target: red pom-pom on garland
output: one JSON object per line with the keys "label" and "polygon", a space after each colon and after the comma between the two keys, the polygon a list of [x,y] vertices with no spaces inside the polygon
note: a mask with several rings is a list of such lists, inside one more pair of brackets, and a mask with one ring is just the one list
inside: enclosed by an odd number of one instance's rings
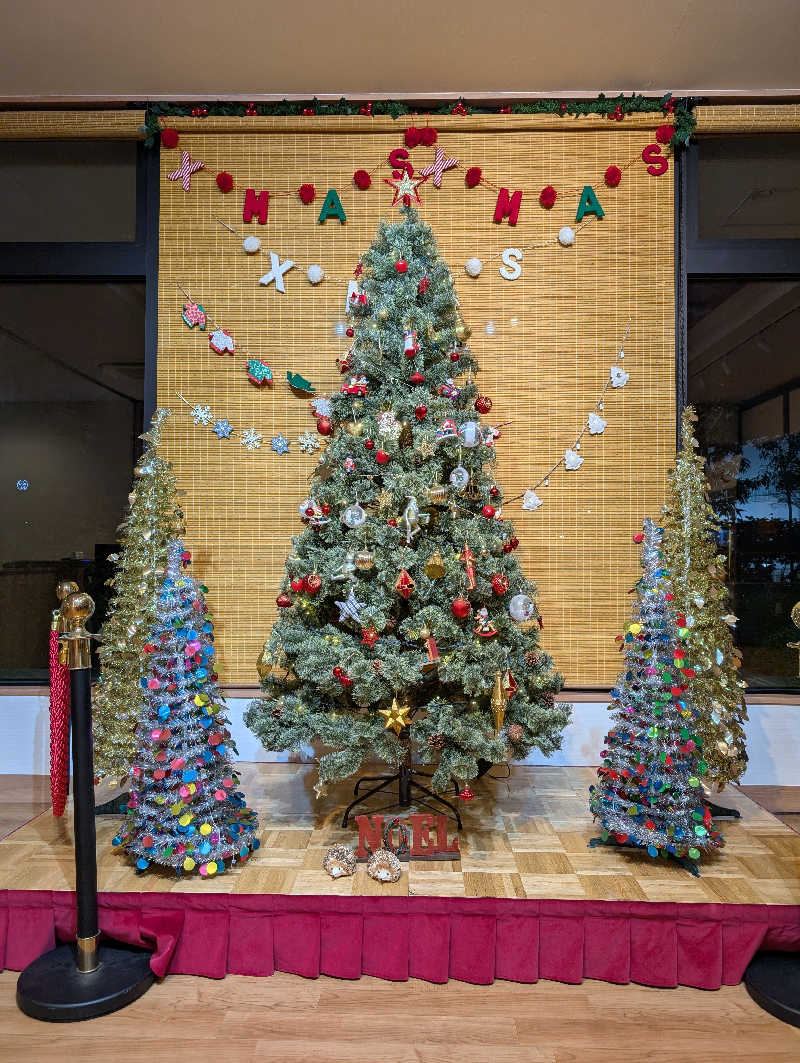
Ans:
{"label": "red pom-pom on garland", "polygon": [[476,166],[472,166],[467,169],[465,176],[465,181],[466,187],[471,188],[475,187],[480,183],[482,176],[482,171],[480,167]]}
{"label": "red pom-pom on garland", "polygon": [[223,171],[216,175],[216,183],[220,191],[224,193],[230,192],[234,186],[234,179],[230,173]]}
{"label": "red pom-pom on garland", "polygon": [[658,143],[666,145],[670,143],[673,137],[676,128],[671,124],[665,124],[658,127],[655,134]]}
{"label": "red pom-pom on garland", "polygon": [[555,204],[557,197],[557,193],[554,187],[550,185],[548,185],[540,191],[539,201],[542,207],[549,209]]}
{"label": "red pom-pom on garland", "polygon": [[406,129],[404,136],[404,140],[407,147],[411,149],[415,148],[421,141],[421,132],[418,128],[411,126]]}
{"label": "red pom-pom on garland", "polygon": [[605,182],[608,187],[615,187],[619,185],[622,177],[622,171],[615,165],[610,165],[606,170],[604,176]]}
{"label": "red pom-pom on garland", "polygon": [[305,183],[298,188],[298,196],[301,202],[307,205],[313,202],[315,195],[315,188],[313,184]]}
{"label": "red pom-pom on garland", "polygon": [[438,136],[436,129],[429,127],[425,127],[419,131],[419,143],[425,146],[431,146],[436,143]]}
{"label": "red pom-pom on garland", "polygon": [[161,136],[160,138],[162,146],[169,149],[176,147],[179,142],[179,134],[175,129],[169,128],[161,130]]}
{"label": "red pom-pom on garland", "polygon": [[367,190],[371,185],[371,178],[368,172],[364,169],[360,169],[355,171],[353,178],[354,183],[359,190]]}

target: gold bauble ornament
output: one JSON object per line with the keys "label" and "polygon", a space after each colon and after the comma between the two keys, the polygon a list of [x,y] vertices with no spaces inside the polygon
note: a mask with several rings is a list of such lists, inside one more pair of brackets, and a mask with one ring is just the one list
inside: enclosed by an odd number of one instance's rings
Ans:
{"label": "gold bauble ornament", "polygon": [[427,487],[426,492],[427,500],[434,505],[446,505],[448,495],[446,486],[434,486],[432,487]]}
{"label": "gold bauble ornament", "polygon": [[467,340],[471,335],[471,327],[462,322],[456,326],[455,331],[456,338],[461,342]]}
{"label": "gold bauble ornament", "polygon": [[345,425],[345,429],[347,433],[355,437],[360,437],[363,433],[364,427],[363,422],[357,421]]}
{"label": "gold bauble ornament", "polygon": [[428,560],[425,565],[424,570],[425,574],[431,579],[442,579],[446,574],[446,567],[438,549]]}
{"label": "gold bauble ornament", "polygon": [[388,309],[385,307],[380,307],[377,314],[379,320],[386,320],[389,315]]}
{"label": "gold bauble ornament", "polygon": [[356,554],[355,561],[355,567],[361,571],[369,571],[374,567],[375,559],[374,554],[367,549]]}

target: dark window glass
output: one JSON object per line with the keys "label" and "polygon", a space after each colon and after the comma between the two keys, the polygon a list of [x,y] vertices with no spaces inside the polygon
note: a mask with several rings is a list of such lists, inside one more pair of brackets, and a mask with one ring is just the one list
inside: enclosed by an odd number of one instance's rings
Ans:
{"label": "dark window glass", "polygon": [[701,239],[714,240],[752,239],[767,240],[800,238],[800,139],[795,135],[771,136],[728,136],[721,138],[704,138],[699,141],[698,235]]}
{"label": "dark window glass", "polygon": [[703,453],[707,456],[711,498],[722,525],[720,545],[727,558],[738,642],[743,651],[743,677],[753,689],[800,688],[797,650],[786,645],[800,639],[790,615],[794,604],[800,600],[800,322],[800,283],[794,280],[748,282],[696,278],[688,283],[688,398],[699,410],[698,435]]}
{"label": "dark window glass", "polygon": [[144,369],[144,284],[135,282],[0,282],[0,513],[0,679],[42,681],[46,678],[48,629],[57,580],[74,579],[96,599],[97,611],[90,627],[97,630],[109,591],[103,584],[111,571],[106,560],[125,509],[141,416]]}
{"label": "dark window glass", "polygon": [[134,242],[136,233],[136,143],[107,141],[0,141],[0,242]]}

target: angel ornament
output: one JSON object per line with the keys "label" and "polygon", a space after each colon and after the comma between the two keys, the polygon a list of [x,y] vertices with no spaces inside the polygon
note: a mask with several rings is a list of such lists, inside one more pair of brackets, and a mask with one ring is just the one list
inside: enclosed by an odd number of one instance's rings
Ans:
{"label": "angel ornament", "polygon": [[402,516],[398,522],[398,527],[405,532],[406,540],[406,544],[410,545],[416,535],[420,533],[422,527],[428,524],[430,520],[430,515],[426,513],[421,513],[417,500],[415,496],[410,496]]}

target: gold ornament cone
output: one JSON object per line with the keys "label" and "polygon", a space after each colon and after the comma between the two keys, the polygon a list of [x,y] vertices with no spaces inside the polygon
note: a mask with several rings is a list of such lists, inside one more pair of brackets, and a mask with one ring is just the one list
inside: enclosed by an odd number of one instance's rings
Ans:
{"label": "gold ornament cone", "polygon": [[504,720],[507,697],[503,685],[503,679],[501,671],[496,672],[494,685],[491,697],[491,708],[494,726],[497,735],[502,728]]}

